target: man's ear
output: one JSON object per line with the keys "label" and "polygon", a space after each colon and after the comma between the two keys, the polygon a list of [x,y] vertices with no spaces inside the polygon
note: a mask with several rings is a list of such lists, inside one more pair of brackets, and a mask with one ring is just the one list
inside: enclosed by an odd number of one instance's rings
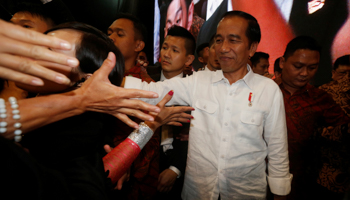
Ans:
{"label": "man's ear", "polygon": [[280,77],[281,75],[281,73],[277,71],[275,71],[274,74],[276,78]]}
{"label": "man's ear", "polygon": [[334,70],[332,70],[332,79],[334,79],[336,71]]}
{"label": "man's ear", "polygon": [[283,69],[283,68],[285,64],[285,58],[283,57],[281,57],[279,63],[280,68]]}
{"label": "man's ear", "polygon": [[144,41],[138,40],[137,40],[135,48],[135,51],[138,52],[142,51],[144,49],[145,45]]}
{"label": "man's ear", "polygon": [[192,24],[194,11],[194,3],[192,0],[190,6],[189,4],[187,19],[188,17],[187,26],[187,30],[190,30]]}
{"label": "man's ear", "polygon": [[185,64],[186,65],[188,66],[191,65],[194,60],[195,56],[190,54],[188,55],[187,56]]}
{"label": "man's ear", "polygon": [[202,63],[204,63],[204,61],[203,57],[198,57],[198,61]]}
{"label": "man's ear", "polygon": [[250,47],[249,52],[249,53],[250,58],[254,55],[257,49],[258,45],[258,43],[257,42],[253,42]]}

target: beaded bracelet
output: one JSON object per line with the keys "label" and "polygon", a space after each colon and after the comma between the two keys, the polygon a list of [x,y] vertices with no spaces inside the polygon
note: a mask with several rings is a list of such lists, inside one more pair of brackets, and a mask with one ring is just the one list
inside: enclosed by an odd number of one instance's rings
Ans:
{"label": "beaded bracelet", "polygon": [[[19,120],[20,118],[20,113],[18,109],[17,99],[14,97],[9,97],[9,101],[12,109],[12,118],[15,120]],[[21,126],[22,126],[20,122],[17,121],[14,125],[14,127],[17,129],[14,132],[15,135],[14,140],[16,142],[20,142],[22,138],[22,130],[20,130]]]}
{"label": "beaded bracelet", "polygon": [[6,114],[7,112],[5,103],[4,99],[0,98],[0,116],[1,120],[0,125],[0,133],[2,134],[6,132],[7,130],[7,122],[4,120],[7,118],[7,114]]}

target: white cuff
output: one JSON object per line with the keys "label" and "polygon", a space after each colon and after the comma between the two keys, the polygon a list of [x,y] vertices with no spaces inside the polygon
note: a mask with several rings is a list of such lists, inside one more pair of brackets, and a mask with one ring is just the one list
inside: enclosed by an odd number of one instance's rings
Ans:
{"label": "white cuff", "polygon": [[289,177],[282,178],[276,177],[271,177],[267,176],[267,177],[271,192],[274,194],[283,196],[289,194],[291,190],[291,184],[293,176],[292,174],[289,174]]}
{"label": "white cuff", "polygon": [[171,166],[168,168],[175,172],[178,176],[177,177],[178,179],[181,175],[180,169],[179,171],[176,167],[173,166]]}

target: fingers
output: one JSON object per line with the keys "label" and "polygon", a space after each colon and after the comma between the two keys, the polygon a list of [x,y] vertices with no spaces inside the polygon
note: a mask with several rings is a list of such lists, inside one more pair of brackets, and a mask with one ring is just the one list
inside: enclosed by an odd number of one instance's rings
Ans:
{"label": "fingers", "polygon": [[184,126],[179,122],[170,122],[166,123],[166,125],[179,126]]}
{"label": "fingers", "polygon": [[127,115],[119,113],[118,113],[113,116],[117,117],[120,120],[126,124],[130,127],[137,129],[139,128],[138,124],[130,119],[130,118],[127,117]]}
{"label": "fingers", "polygon": [[[70,81],[67,77],[62,74],[52,70],[46,68],[40,65],[36,62],[25,58],[7,54],[0,54],[1,58],[0,62],[1,66],[5,66],[13,71],[17,71],[19,73],[31,75],[36,76],[34,77],[44,78],[51,81],[61,84],[66,84],[66,85],[70,83]],[[16,79],[17,80],[9,79],[10,80],[17,81],[22,83],[26,83],[32,85],[37,85],[40,83],[39,82],[36,84],[36,82],[32,83],[28,83],[28,80],[23,81]],[[37,78],[36,78],[36,80],[41,80]]]}
{"label": "fingers", "polygon": [[126,114],[126,115],[136,117],[144,121],[154,121],[154,117],[145,113],[145,112],[135,109],[129,108],[122,108],[118,110],[119,113]]}
{"label": "fingers", "polygon": [[[160,108],[158,106],[152,105],[137,99],[130,99],[125,97],[121,97],[121,96],[136,96],[140,94],[136,94],[136,93],[143,92],[145,91],[140,90],[135,93],[134,94],[134,91],[129,91],[129,89],[119,88],[123,90],[118,92],[115,94],[122,95],[120,96],[120,98],[124,98],[123,103],[119,106],[125,108],[125,107],[139,110],[143,110],[145,111],[158,113],[160,112]],[[143,96],[150,96],[155,94],[156,93],[150,94],[148,93]],[[129,97],[132,98],[137,98],[135,97]],[[129,93],[127,94],[124,93]]]}
{"label": "fingers", "polygon": [[119,190],[121,190],[124,182],[128,180],[128,173],[126,173],[118,180],[117,185],[117,187],[115,187]]}
{"label": "fingers", "polygon": [[121,97],[126,98],[158,98],[158,94],[154,92],[147,91],[135,89],[127,89],[123,88],[123,92]]}
{"label": "fingers", "polygon": [[13,81],[22,83],[35,86],[40,86],[44,85],[44,83],[41,79],[25,74],[0,66],[0,78],[1,78],[8,80],[12,80]]}
{"label": "fingers", "polygon": [[[35,62],[39,65],[45,67],[43,68],[47,68],[53,70],[57,72],[64,72],[68,73],[72,71],[72,67],[65,65],[60,64],[52,62],[40,60],[36,60]],[[78,68],[73,68],[76,69]]]}
{"label": "fingers", "polygon": [[73,67],[77,67],[79,65],[79,61],[76,58],[72,57],[56,52],[51,51],[46,47],[48,46],[42,46],[34,45],[29,43],[25,43],[20,41],[8,38],[0,37],[0,43],[2,44],[0,48],[1,52],[22,56],[34,59],[44,60],[66,65]]}
{"label": "fingers", "polygon": [[0,19],[0,34],[7,37],[27,43],[54,48],[61,49],[70,50],[72,47],[72,45],[65,41],[61,39],[55,37],[51,37],[38,32],[33,31],[4,21]]}

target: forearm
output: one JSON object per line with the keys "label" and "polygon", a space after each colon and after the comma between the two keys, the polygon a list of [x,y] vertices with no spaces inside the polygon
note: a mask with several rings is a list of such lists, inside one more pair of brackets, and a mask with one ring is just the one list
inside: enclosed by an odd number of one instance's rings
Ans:
{"label": "forearm", "polygon": [[105,156],[104,155],[103,160],[105,171],[108,171],[108,178],[110,178],[113,184],[117,182],[126,171],[127,171],[142,149],[152,136],[154,132],[148,125],[141,123],[140,128],[136,130],[129,135],[127,139],[126,139]]}
{"label": "forearm", "polygon": [[288,142],[287,137],[287,128],[285,116],[285,111],[283,97],[281,91],[277,88],[271,105],[271,109],[269,114],[266,119],[264,130],[264,137],[267,144],[268,171],[268,182],[272,193],[278,195],[286,195],[290,192],[291,188],[291,184],[292,176],[289,172]]}
{"label": "forearm", "polygon": [[124,87],[127,88],[132,88],[155,92],[159,94],[159,97],[156,99],[141,99],[141,100],[154,105],[158,103],[170,90],[174,90],[174,97],[169,101],[167,105],[190,105],[190,96],[188,92],[189,91],[191,91],[190,86],[191,88],[192,77],[180,78],[175,78],[161,82],[151,83],[141,82],[141,80],[136,78],[131,77],[127,77],[125,81],[125,83]]}
{"label": "forearm", "polygon": [[32,130],[63,119],[69,117],[84,113],[84,111],[79,105],[81,101],[81,96],[75,95],[73,91],[68,93],[58,94],[27,99],[18,100],[18,109],[20,112],[20,119],[15,121],[12,117],[12,110],[10,104],[7,102],[6,104],[7,116],[6,120],[8,124],[7,127],[7,132],[3,136],[9,139],[13,139],[14,135],[13,133],[15,129],[13,125],[19,121],[22,125],[21,129],[22,133],[26,133]]}

